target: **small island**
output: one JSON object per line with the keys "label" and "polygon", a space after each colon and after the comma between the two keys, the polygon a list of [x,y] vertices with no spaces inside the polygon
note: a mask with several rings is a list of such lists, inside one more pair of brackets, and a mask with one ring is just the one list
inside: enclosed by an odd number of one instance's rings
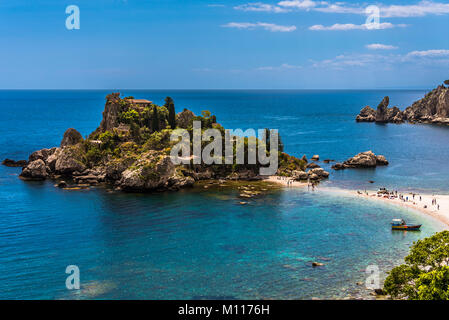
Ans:
{"label": "small island", "polygon": [[[105,184],[122,191],[139,192],[176,190],[191,186],[198,180],[264,180],[270,178],[259,174],[260,164],[239,164],[234,160],[233,164],[195,164],[192,158],[189,163],[176,165],[171,161],[170,154],[173,144],[170,138],[172,131],[178,128],[186,129],[192,135],[194,121],[201,121],[201,131],[211,128],[218,129],[224,137],[226,131],[217,121],[216,117],[208,111],[203,111],[200,117],[187,109],[176,114],[174,100],[168,96],[165,100],[165,105],[159,106],[148,100],[131,97],[121,98],[119,92],[107,95],[102,120],[98,128],[85,139],[77,130],[70,128],[65,132],[60,146],[33,152],[27,161],[19,162],[23,168],[20,177],[24,180],[39,180],[52,179],[56,181],[56,186],[64,188],[87,188],[92,185]],[[279,138],[278,153],[279,164],[276,175],[297,181],[309,181],[316,183],[328,177],[329,173],[322,169],[317,164],[311,165],[305,156],[300,159],[283,152],[283,145]],[[248,140],[252,137],[244,137],[246,159]],[[270,141],[256,141],[269,145]],[[14,164],[12,159],[6,163]]]}

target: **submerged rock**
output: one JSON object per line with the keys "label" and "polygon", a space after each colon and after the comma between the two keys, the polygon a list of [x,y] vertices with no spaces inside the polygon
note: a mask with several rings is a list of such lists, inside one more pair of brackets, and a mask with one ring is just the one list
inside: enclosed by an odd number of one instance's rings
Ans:
{"label": "submerged rock", "polygon": [[16,161],[11,159],[6,158],[6,159],[2,161],[2,165],[4,165],[8,167],[23,167],[27,166],[28,162],[25,160],[20,160]]}
{"label": "submerged rock", "polygon": [[324,264],[319,262],[312,262],[312,265],[313,267],[324,266]]}

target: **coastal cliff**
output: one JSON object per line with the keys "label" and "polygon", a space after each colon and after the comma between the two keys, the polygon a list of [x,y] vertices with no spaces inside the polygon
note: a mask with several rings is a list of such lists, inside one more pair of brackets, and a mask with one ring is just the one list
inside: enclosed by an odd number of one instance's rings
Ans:
{"label": "coastal cliff", "polygon": [[356,118],[357,122],[395,123],[401,123],[407,121],[411,123],[424,123],[445,124],[449,124],[449,89],[442,84],[425,95],[425,97],[415,102],[403,111],[402,111],[397,107],[388,108],[389,102],[389,96],[385,97],[375,110],[369,106],[364,107]]}
{"label": "coastal cliff", "polygon": [[[203,111],[201,116],[195,115],[192,111],[185,109],[175,115],[174,101],[167,96],[164,106],[159,106],[149,101],[131,97],[121,98],[119,92],[107,95],[102,120],[98,128],[85,139],[77,130],[70,128],[64,134],[60,146],[33,152],[25,163],[20,176],[23,180],[39,180],[52,179],[56,181],[56,186],[67,188],[79,188],[100,184],[108,184],[118,190],[129,191],[153,191],[176,190],[194,185],[195,181],[214,179],[243,180],[260,180],[265,177],[259,175],[260,164],[237,164],[235,160],[233,164],[194,164],[192,158],[189,164],[176,165],[171,161],[170,152],[174,145],[170,138],[172,131],[177,128],[186,129],[191,137],[193,133],[192,121],[201,121],[201,131],[211,128],[218,129],[225,137],[225,129],[216,121],[216,117],[208,111]],[[307,159],[299,159],[282,152],[282,143],[279,142],[279,166],[276,174],[300,181],[306,180],[319,181],[328,177],[329,173],[317,166],[307,171]],[[245,145],[247,148],[248,138],[244,138]],[[245,160],[248,152],[245,148]]]}

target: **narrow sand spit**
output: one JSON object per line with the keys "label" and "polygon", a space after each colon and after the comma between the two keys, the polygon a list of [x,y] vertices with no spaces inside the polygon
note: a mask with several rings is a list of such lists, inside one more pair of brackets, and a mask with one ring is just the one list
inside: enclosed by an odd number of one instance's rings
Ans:
{"label": "narrow sand spit", "polygon": [[[382,202],[413,209],[421,213],[428,215],[441,222],[445,225],[445,229],[449,230],[449,195],[428,194],[422,193],[414,193],[414,198],[412,192],[409,191],[405,192],[400,192],[398,189],[398,194],[402,194],[404,200],[397,198],[387,198],[383,196],[379,197],[376,191],[360,191],[329,187],[323,187],[317,186],[316,189],[323,192],[338,192],[375,201],[382,201]],[[294,181],[288,182],[290,180],[271,175],[266,181],[277,183],[287,187],[294,187],[309,188],[312,192],[312,187],[306,183]],[[436,200],[436,204],[432,204],[432,200]]]}

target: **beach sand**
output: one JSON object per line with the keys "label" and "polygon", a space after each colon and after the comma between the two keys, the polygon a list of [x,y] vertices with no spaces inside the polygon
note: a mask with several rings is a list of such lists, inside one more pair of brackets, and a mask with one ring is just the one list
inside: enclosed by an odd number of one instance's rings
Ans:
{"label": "beach sand", "polygon": [[[418,212],[432,217],[445,225],[445,229],[449,231],[449,195],[428,194],[422,193],[415,193],[415,197],[413,199],[413,193],[409,191],[405,192],[398,190],[398,194],[402,194],[404,198],[408,197],[408,201],[404,201],[398,198],[391,199],[383,197],[378,197],[377,191],[362,191],[352,190],[330,187],[323,187],[319,185],[316,188],[317,191],[332,192],[339,192],[354,196],[372,200],[375,201],[380,201],[394,205],[413,209]],[[274,176],[270,176],[266,181],[277,183],[287,187],[296,187],[307,188],[308,184],[304,182],[293,181],[289,184],[287,179],[277,179],[280,177]],[[432,205],[432,199],[436,199],[436,205]]]}

